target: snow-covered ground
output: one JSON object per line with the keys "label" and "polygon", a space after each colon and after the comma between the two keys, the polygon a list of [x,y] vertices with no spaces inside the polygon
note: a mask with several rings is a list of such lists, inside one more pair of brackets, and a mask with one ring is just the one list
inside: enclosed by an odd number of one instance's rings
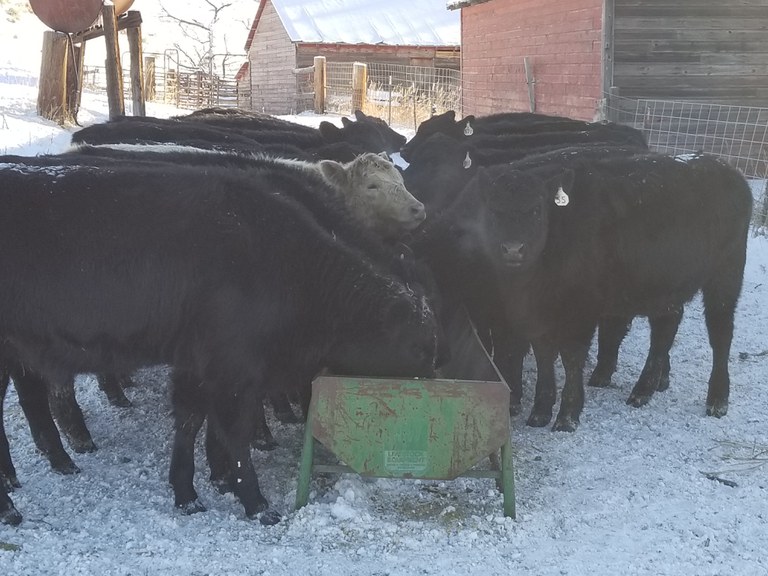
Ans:
{"label": "snow-covered ground", "polygon": [[[252,453],[265,495],[286,517],[273,528],[245,520],[240,504],[230,495],[220,496],[207,481],[207,469],[202,463],[194,481],[208,512],[185,517],[175,510],[167,478],[172,430],[165,369],[140,372],[137,387],[126,390],[135,407],[121,410],[109,405],[91,377],[78,378],[77,394],[99,451],[74,457],[83,472],[67,477],[56,475],[36,451],[12,388],[7,396],[5,421],[22,488],[11,495],[25,519],[19,527],[0,526],[0,575],[309,575],[402,576],[438,574],[444,576],[528,574],[610,576],[621,575],[762,576],[768,574],[768,419],[765,396],[768,373],[768,239],[751,236],[731,358],[732,388],[729,415],[719,420],[703,415],[710,352],[699,298],[689,304],[673,350],[671,386],[641,409],[630,408],[624,402],[642,367],[648,344],[647,323],[638,319],[623,346],[613,389],[588,389],[581,426],[574,435],[526,427],[524,416],[512,419],[518,519],[504,518],[501,497],[490,480],[466,479],[445,482],[364,480],[354,475],[314,477],[309,506],[293,512],[303,426],[270,423],[280,446],[276,451]],[[65,149],[71,132],[35,116],[36,89],[24,85],[0,59],[0,153],[31,155]],[[106,98],[86,94],[79,120],[83,125],[106,118]],[[534,372],[528,364],[524,413],[530,409]],[[149,114],[166,116],[177,111],[149,104]],[[315,125],[321,118],[303,115],[291,119]],[[205,463],[200,445],[196,462]]]}

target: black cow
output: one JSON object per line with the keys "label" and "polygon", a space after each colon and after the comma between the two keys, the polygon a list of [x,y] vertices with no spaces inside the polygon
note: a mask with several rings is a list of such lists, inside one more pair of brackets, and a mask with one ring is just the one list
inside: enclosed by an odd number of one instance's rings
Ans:
{"label": "black cow", "polygon": [[[598,320],[605,317],[625,319],[646,314],[651,325],[652,339],[648,362],[627,402],[642,406],[659,387],[661,373],[678,324],[681,306],[698,292],[702,291],[713,358],[707,401],[707,415],[722,416],[727,412],[729,388],[728,357],[732,335],[734,310],[741,287],[752,199],[749,187],[739,172],[713,156],[701,155],[686,159],[651,154],[580,162],[578,158],[523,173],[505,165],[482,170],[474,182],[488,206],[480,229],[489,260],[494,259],[508,320],[533,341],[539,367],[552,365],[558,352],[566,370],[566,381],[554,430],[575,430],[583,405],[583,369],[590,341]],[[554,373],[539,373],[534,407],[529,424],[542,425],[550,420],[556,393]],[[520,186],[521,177],[546,183]]]}
{"label": "black cow", "polygon": [[[560,141],[573,143],[580,142],[613,142],[648,147],[641,130],[609,122],[587,122],[569,118],[531,113],[504,113],[481,117],[468,116],[459,121],[455,121],[455,113],[450,111],[441,115],[435,116],[421,123],[416,134],[401,150],[401,157],[410,162],[416,150],[435,134],[441,133],[457,140],[468,140],[483,148],[496,148],[527,147],[551,145]],[[557,137],[546,137],[539,143],[535,142],[537,135],[545,133],[557,133]],[[528,137],[526,144],[519,144],[524,137]],[[584,133],[579,135],[569,132]]]}
{"label": "black cow", "polygon": [[226,457],[226,465],[236,474],[235,491],[250,518],[266,509],[247,450],[251,433],[250,414],[273,375],[288,372],[307,382],[323,366],[355,374],[430,375],[435,363],[436,331],[432,311],[415,284],[409,287],[361,252],[327,231],[304,205],[267,175],[212,167],[172,166],[156,163],[102,167],[65,165],[34,167],[4,163],[0,172],[0,198],[4,207],[0,219],[7,240],[0,253],[0,336],[17,360],[55,387],[80,372],[125,372],[142,365],[165,363],[173,365],[176,437],[170,477],[179,507],[190,513],[203,509],[192,486],[194,438],[205,416]]}
{"label": "black cow", "polygon": [[556,138],[547,145],[539,146],[534,142],[514,148],[482,148],[470,139],[457,140],[443,133],[435,133],[414,151],[409,165],[403,172],[403,178],[409,191],[426,205],[429,214],[443,209],[452,202],[463,188],[474,176],[479,167],[507,163],[524,159],[530,164],[547,164],[574,153],[581,155],[588,154],[597,159],[609,154],[621,154],[630,155],[646,151],[648,147],[599,142],[576,144]]}

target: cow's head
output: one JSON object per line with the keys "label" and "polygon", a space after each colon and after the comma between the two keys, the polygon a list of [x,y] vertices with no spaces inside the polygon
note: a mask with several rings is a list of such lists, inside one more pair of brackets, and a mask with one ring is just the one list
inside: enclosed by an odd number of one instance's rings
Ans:
{"label": "cow's head", "polygon": [[427,120],[421,122],[414,137],[404,145],[400,152],[403,159],[411,163],[412,154],[431,136],[438,133],[445,134],[456,139],[462,139],[465,135],[466,126],[474,121],[474,116],[468,116],[460,121],[455,121],[455,112],[451,110],[442,114],[433,116]]}
{"label": "cow's head", "polygon": [[341,197],[352,214],[362,222],[365,227],[373,230],[385,238],[396,238],[420,225],[426,216],[424,205],[410,194],[404,184],[401,173],[388,158],[385,153],[377,154],[367,153],[346,164],[326,160],[319,162],[319,168],[323,176],[334,188]]}
{"label": "cow's head", "polygon": [[389,289],[380,295],[378,305],[363,317],[359,315],[356,320],[357,324],[339,332],[328,354],[327,363],[332,372],[339,374],[390,377],[433,377],[438,357],[438,324],[429,302],[418,286],[403,284],[393,279]]}
{"label": "cow's head", "polygon": [[353,121],[345,117],[341,117],[342,127],[340,128],[330,122],[324,121],[320,123],[319,129],[325,141],[330,144],[344,142],[367,152],[375,152],[398,151],[390,150],[392,147],[383,133],[379,125],[370,120],[358,121]]}
{"label": "cow's head", "polygon": [[465,141],[456,140],[442,133],[436,133],[428,138],[422,146],[415,150],[410,164],[403,174],[408,190],[429,207],[430,218],[434,211],[440,210],[450,205],[476,173],[478,166],[474,159],[476,155],[474,147]]}
{"label": "cow's head", "polygon": [[560,170],[553,176],[543,179],[531,172],[516,170],[507,164],[480,170],[474,182],[482,203],[482,208],[479,212],[479,225],[482,231],[484,248],[488,257],[503,268],[515,270],[524,270],[539,260],[546,245],[551,218],[555,210],[566,210],[570,200],[569,194],[573,186],[574,174],[571,170]]}
{"label": "cow's head", "polygon": [[388,153],[394,153],[399,152],[407,140],[405,136],[394,130],[382,119],[374,116],[367,115],[360,110],[356,110],[354,114],[358,123],[367,123],[375,127],[381,135],[386,146],[381,150]]}

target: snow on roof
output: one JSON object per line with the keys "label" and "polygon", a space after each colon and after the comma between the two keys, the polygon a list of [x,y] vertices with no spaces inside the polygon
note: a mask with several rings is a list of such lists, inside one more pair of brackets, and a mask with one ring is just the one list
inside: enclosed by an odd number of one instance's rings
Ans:
{"label": "snow on roof", "polygon": [[[292,42],[323,43],[375,44],[418,46],[460,46],[460,14],[447,9],[445,0],[389,0],[385,2],[378,0],[270,0]],[[246,46],[248,50],[265,4],[267,0],[261,0]]]}

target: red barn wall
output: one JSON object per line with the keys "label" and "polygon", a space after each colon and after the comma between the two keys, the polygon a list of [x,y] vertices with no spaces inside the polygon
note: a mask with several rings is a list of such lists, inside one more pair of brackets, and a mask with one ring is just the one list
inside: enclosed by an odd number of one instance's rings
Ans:
{"label": "red barn wall", "polygon": [[532,64],[535,87],[536,112],[591,120],[595,118],[599,100],[602,96],[602,32],[603,0],[492,0],[461,9],[462,41],[463,113],[481,115],[504,111],[530,111],[523,58],[527,56]]}

